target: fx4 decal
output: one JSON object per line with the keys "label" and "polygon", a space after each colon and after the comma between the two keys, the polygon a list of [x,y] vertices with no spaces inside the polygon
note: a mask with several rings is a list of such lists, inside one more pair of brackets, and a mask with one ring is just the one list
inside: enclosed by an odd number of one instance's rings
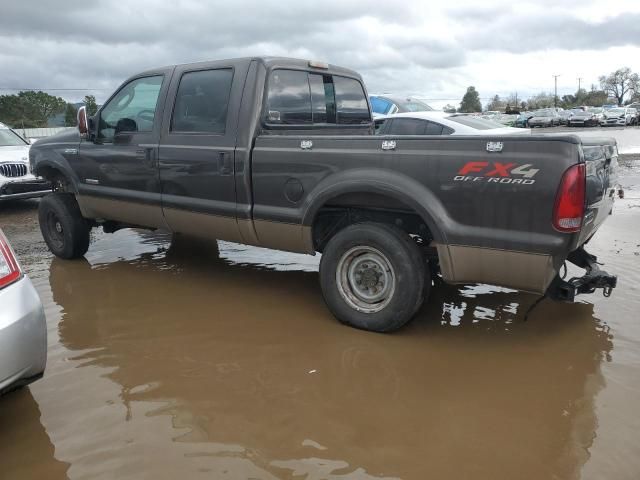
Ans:
{"label": "fx4 decal", "polygon": [[458,175],[454,176],[454,181],[515,184],[530,185],[536,183],[534,178],[540,169],[534,169],[532,164],[527,164],[519,165],[515,163],[479,161],[468,162],[458,171]]}

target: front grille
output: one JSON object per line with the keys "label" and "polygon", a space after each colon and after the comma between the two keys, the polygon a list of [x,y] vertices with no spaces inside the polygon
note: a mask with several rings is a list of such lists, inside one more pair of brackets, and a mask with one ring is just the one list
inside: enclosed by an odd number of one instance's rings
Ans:
{"label": "front grille", "polygon": [[7,177],[13,178],[20,177],[27,175],[28,171],[27,165],[19,163],[8,163],[4,164],[0,164],[0,175]]}

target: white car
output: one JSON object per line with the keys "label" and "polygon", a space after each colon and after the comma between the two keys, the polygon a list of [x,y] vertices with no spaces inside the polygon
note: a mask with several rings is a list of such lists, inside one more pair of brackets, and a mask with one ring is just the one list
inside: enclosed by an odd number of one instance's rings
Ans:
{"label": "white car", "polygon": [[636,116],[636,112],[634,108],[619,107],[609,109],[604,112],[603,119],[601,123],[602,126],[621,126],[632,125],[635,121]]}
{"label": "white car", "polygon": [[480,135],[495,134],[499,135],[510,134],[530,134],[530,130],[508,127],[492,120],[477,116],[455,113],[448,113],[436,111],[424,111],[420,112],[401,113],[375,118],[376,134],[385,135]]}
{"label": "white car", "polygon": [[40,197],[51,191],[50,183],[31,174],[29,167],[29,156],[30,143],[25,140],[4,124],[0,123],[0,200],[22,199]]}

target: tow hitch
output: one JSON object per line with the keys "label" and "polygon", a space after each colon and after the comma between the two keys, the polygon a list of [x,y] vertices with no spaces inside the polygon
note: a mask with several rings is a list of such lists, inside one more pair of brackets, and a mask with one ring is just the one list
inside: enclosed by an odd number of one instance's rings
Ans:
{"label": "tow hitch", "polygon": [[555,300],[573,302],[576,295],[586,293],[594,293],[596,289],[602,288],[604,297],[610,297],[613,288],[617,286],[617,276],[608,274],[606,271],[600,269],[595,256],[588,253],[582,247],[570,253],[567,259],[575,265],[586,270],[585,275],[565,280],[558,275],[553,280],[547,292],[547,296]]}

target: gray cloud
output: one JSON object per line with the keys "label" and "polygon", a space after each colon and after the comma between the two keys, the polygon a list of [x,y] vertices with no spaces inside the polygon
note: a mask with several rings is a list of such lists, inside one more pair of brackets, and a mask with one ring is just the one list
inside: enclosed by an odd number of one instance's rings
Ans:
{"label": "gray cloud", "polygon": [[475,50],[492,50],[514,52],[514,53],[558,48],[568,50],[603,50],[607,48],[629,45],[640,46],[640,14],[623,14],[596,22],[591,22],[566,15],[510,15],[494,12],[490,19],[482,15],[472,15],[466,18],[468,32],[460,37],[460,41],[468,45]]}
{"label": "gray cloud", "polygon": [[[261,0],[156,2],[149,0],[130,2],[102,2],[33,0],[28,2],[4,2],[0,15],[0,88],[86,88],[91,91],[51,91],[70,100],[80,99],[87,93],[94,93],[102,102],[120,82],[132,74],[155,66],[211,59],[256,55],[281,55],[324,60],[361,71],[370,90],[437,93],[461,88],[472,81],[461,72],[477,56],[474,51],[482,50],[514,52],[543,50],[553,46],[564,49],[595,49],[640,42],[638,14],[621,15],[595,25],[566,14],[540,16],[521,13],[520,4],[478,8],[476,3],[435,8],[421,1],[373,2],[366,0],[325,0],[318,2],[291,0],[267,1]],[[555,0],[539,0],[533,5],[552,5]]]}

